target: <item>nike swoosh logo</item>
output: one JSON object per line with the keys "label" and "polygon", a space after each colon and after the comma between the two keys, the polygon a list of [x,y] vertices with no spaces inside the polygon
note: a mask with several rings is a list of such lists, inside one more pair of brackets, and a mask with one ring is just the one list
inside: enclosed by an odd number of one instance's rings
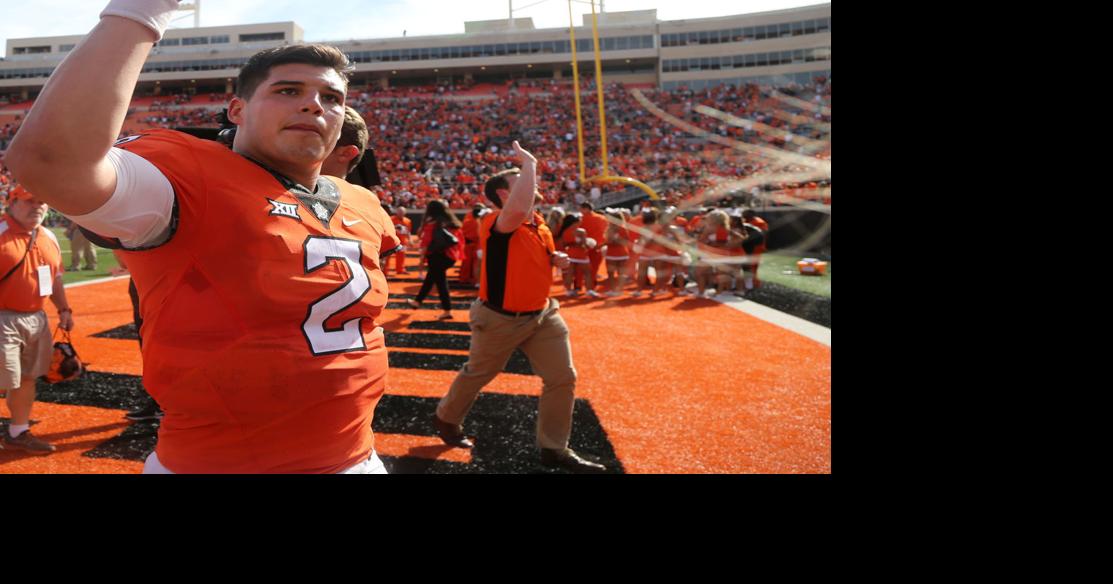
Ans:
{"label": "nike swoosh logo", "polygon": [[354,220],[350,221],[345,219],[342,221],[344,225],[349,227],[361,222],[361,220]]}

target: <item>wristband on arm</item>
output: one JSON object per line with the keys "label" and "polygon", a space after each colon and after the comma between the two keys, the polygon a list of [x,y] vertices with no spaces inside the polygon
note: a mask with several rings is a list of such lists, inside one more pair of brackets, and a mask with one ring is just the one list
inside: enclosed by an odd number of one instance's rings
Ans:
{"label": "wristband on arm", "polygon": [[174,12],[178,9],[180,0],[111,0],[99,17],[116,16],[126,18],[144,25],[156,34],[156,42],[161,40]]}

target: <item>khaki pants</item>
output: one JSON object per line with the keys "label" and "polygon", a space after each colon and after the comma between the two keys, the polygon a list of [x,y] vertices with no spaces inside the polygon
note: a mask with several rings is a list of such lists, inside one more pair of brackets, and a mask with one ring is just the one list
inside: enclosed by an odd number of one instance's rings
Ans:
{"label": "khaki pants", "polygon": [[35,379],[48,372],[53,358],[53,339],[46,314],[42,310],[32,313],[28,313],[0,310],[0,354],[3,360],[3,366],[0,370],[0,390],[19,389],[23,379]]}
{"label": "khaki pants", "polygon": [[542,378],[543,386],[539,404],[536,446],[547,449],[562,449],[568,446],[571,429],[576,374],[572,361],[568,329],[559,312],[559,303],[551,298],[548,307],[539,315],[514,317],[495,312],[476,300],[470,310],[471,341],[469,359],[457,376],[446,395],[439,403],[436,413],[441,420],[454,424],[462,424],[481,390],[503,369],[516,348],[520,348],[529,359],[534,372]]}
{"label": "khaki pants", "polygon": [[80,230],[76,230],[71,241],[71,265],[68,269],[72,271],[78,270],[82,261],[85,268],[91,268],[95,269],[97,264],[97,256],[93,245]]}

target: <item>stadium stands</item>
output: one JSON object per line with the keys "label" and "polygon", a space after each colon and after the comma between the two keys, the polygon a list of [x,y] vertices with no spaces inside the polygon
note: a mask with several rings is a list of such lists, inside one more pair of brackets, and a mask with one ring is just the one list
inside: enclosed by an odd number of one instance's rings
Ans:
{"label": "stadium stands", "polygon": [[[478,84],[465,87],[425,86],[351,91],[348,102],[362,112],[372,131],[372,140],[385,182],[379,191],[385,203],[421,207],[431,198],[444,198],[456,209],[464,209],[481,199],[482,176],[513,164],[508,143],[515,138],[533,146],[542,162],[540,184],[549,204],[574,205],[590,195],[579,183],[571,82],[529,80]],[[645,83],[632,86],[609,84],[605,89],[610,174],[633,177],[655,186],[669,203],[692,208],[708,199],[729,195],[748,200],[760,192],[769,205],[804,200],[831,205],[830,180],[810,180],[797,183],[773,181],[747,193],[711,188],[725,180],[805,170],[798,165],[781,166],[765,157],[717,145],[651,115],[630,96],[638,88],[658,107],[704,131],[741,142],[830,160],[830,143],[823,128],[830,125],[831,83],[828,79],[813,87],[786,86],[781,91],[809,103],[819,98],[826,113],[816,114],[771,96],[770,90],[751,85],[724,85],[696,92],[683,88],[662,92]],[[217,127],[220,110],[231,96],[222,94],[137,96],[125,122],[123,136],[158,127]],[[582,83],[585,157],[589,176],[600,173],[597,111],[591,79]],[[22,119],[22,104],[0,108],[0,150],[6,148]],[[696,110],[703,105],[733,118],[734,125]],[[613,185],[602,188],[602,193],[625,188]],[[792,138],[800,144],[794,151]]]}

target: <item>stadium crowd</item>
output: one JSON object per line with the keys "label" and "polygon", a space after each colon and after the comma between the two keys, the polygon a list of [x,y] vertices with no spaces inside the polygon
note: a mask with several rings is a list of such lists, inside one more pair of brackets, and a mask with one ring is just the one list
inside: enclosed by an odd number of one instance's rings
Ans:
{"label": "stadium crowd", "polygon": [[[352,89],[348,103],[364,114],[385,184],[376,189],[385,204],[423,208],[429,200],[444,199],[452,209],[466,209],[482,200],[482,178],[512,165],[511,138],[535,145],[540,162],[539,187],[548,205],[577,205],[584,201],[597,202],[604,193],[628,188],[622,185],[587,186],[580,183],[572,87],[568,82],[514,81],[505,84]],[[609,174],[631,177],[652,185],[667,203],[688,210],[733,191],[732,181],[765,176],[769,179],[747,189],[747,200],[770,206],[801,199],[831,204],[829,176],[794,182],[777,176],[808,172],[809,166],[716,144],[657,118],[638,103],[628,88],[618,83],[605,85]],[[813,111],[774,97],[769,90],[753,85],[723,85],[697,92],[683,87],[672,91],[642,90],[657,107],[711,135],[830,162],[831,80],[823,80],[813,86],[787,85],[778,91],[817,104]],[[210,104],[227,102],[224,94],[178,94],[142,99],[149,104],[143,108],[132,106],[121,137],[153,127],[212,127],[218,125],[221,108]],[[602,174],[597,109],[582,99],[586,174]],[[19,128],[19,118],[0,126],[0,152]],[[726,114],[715,118],[700,112],[700,105]],[[581,91],[593,91],[590,79],[581,86]],[[733,125],[720,117],[733,117]]]}
{"label": "stadium crowd", "polygon": [[[579,183],[572,84],[553,81],[517,80],[502,84],[352,89],[348,100],[367,120],[384,184],[374,189],[387,207],[421,210],[431,201],[444,200],[451,209],[470,209],[485,202],[481,193],[485,177],[514,164],[510,141],[516,138],[533,145],[539,160],[539,185],[546,211],[571,221],[586,203],[597,204],[603,192],[625,188],[620,185],[586,186]],[[577,224],[550,223],[559,246],[571,245],[573,254],[579,254],[585,236],[601,249],[622,250],[632,257],[610,275],[633,281],[638,292],[649,285],[648,273],[669,274],[669,281],[653,290],[662,294],[669,285],[676,293],[685,293],[684,284],[696,280],[699,294],[711,289],[746,291],[739,267],[750,263],[736,258],[714,273],[729,272],[731,281],[708,287],[713,279],[699,257],[717,253],[720,245],[729,257],[742,251],[741,207],[776,205],[779,201],[772,193],[830,204],[830,179],[794,183],[775,180],[743,192],[715,189],[722,180],[806,171],[808,167],[732,150],[658,119],[639,104],[623,84],[608,84],[605,89],[610,171],[615,175],[633,177],[656,186],[663,200],[653,219],[641,211],[628,218],[616,212],[604,213],[628,241],[616,247],[613,233],[596,232],[576,238]],[[754,85],[724,85],[696,92],[683,87],[672,91],[643,90],[656,107],[710,134],[830,161],[831,80],[823,80],[810,87],[791,85],[778,88],[779,95]],[[221,108],[229,96],[222,94],[193,95],[182,93],[142,99],[146,107],[131,107],[121,138],[149,128],[213,127],[219,124]],[[592,293],[591,283],[603,279],[600,290],[616,292],[616,278],[600,278],[598,262],[584,289],[585,268],[575,261],[563,276],[571,293]],[[587,173],[600,173],[597,109],[583,104],[585,160],[596,161]],[[700,240],[699,220],[716,210],[725,211],[732,225],[714,246]],[[625,230],[626,222],[638,227],[650,219],[654,235],[671,245],[651,247],[651,255],[641,253],[638,230]],[[17,115],[0,127],[0,153],[19,129],[23,117]],[[0,163],[0,201],[4,201],[14,182]],[[64,226],[69,222],[52,211],[44,224]],[[813,102],[816,107],[802,107],[781,96]],[[726,114],[714,117],[701,112],[701,105]],[[580,89],[591,92],[593,84],[589,78]]]}
{"label": "stadium crowd", "polygon": [[[484,202],[482,188],[484,177],[513,165],[512,138],[533,144],[539,160],[539,187],[549,213],[571,220],[581,216],[581,203],[597,203],[604,192],[624,189],[621,185],[587,186],[579,183],[572,84],[553,81],[515,80],[501,85],[477,84],[352,89],[348,103],[365,115],[384,183],[374,189],[388,208],[424,209],[430,201],[443,200],[453,209],[470,209]],[[604,86],[610,174],[633,177],[657,187],[663,205],[654,209],[653,234],[684,252],[668,251],[670,245],[652,247],[650,255],[641,254],[639,231],[626,229],[626,223],[639,227],[650,218],[647,210],[626,218],[616,211],[605,212],[617,232],[576,236],[577,224],[550,223],[559,245],[579,254],[585,237],[600,247],[632,254],[621,268],[610,273],[635,283],[635,294],[650,285],[648,274],[668,275],[669,279],[651,293],[685,293],[684,284],[695,280],[698,294],[711,290],[747,290],[739,268],[750,263],[737,259],[708,273],[701,258],[725,248],[727,256],[743,254],[742,206],[774,206],[782,201],[771,194],[831,204],[829,179],[790,182],[774,180],[741,193],[714,189],[721,181],[769,174],[805,172],[806,165],[781,163],[764,156],[734,151],[658,119],[636,101],[629,88],[617,83]],[[779,95],[755,85],[724,85],[699,91],[682,87],[672,91],[642,90],[656,107],[712,135],[830,161],[831,82],[825,78],[812,86],[790,85],[778,88]],[[121,138],[149,128],[213,127],[219,124],[221,107],[230,96],[222,94],[193,95],[182,93],[144,99],[146,108],[131,107]],[[584,154],[591,175],[601,172],[597,109],[583,102]],[[701,241],[700,220],[715,211],[725,211],[731,225],[714,245]],[[585,269],[575,261],[563,276],[572,295],[595,292],[590,286],[584,289]],[[20,128],[22,117],[17,115],[0,127],[0,153]],[[600,278],[599,263],[588,282],[602,280],[599,290],[618,291],[616,278]],[[13,185],[10,174],[0,163],[0,201]],[[805,108],[779,96],[794,97],[817,105]],[[51,211],[47,226],[68,223]],[[718,116],[705,115],[700,106],[724,113]],[[729,273],[729,281],[711,282],[721,273]],[[580,90],[593,91],[593,82],[588,78]],[[624,243],[616,247],[616,233],[624,235]],[[725,208],[703,206],[724,200]]]}

